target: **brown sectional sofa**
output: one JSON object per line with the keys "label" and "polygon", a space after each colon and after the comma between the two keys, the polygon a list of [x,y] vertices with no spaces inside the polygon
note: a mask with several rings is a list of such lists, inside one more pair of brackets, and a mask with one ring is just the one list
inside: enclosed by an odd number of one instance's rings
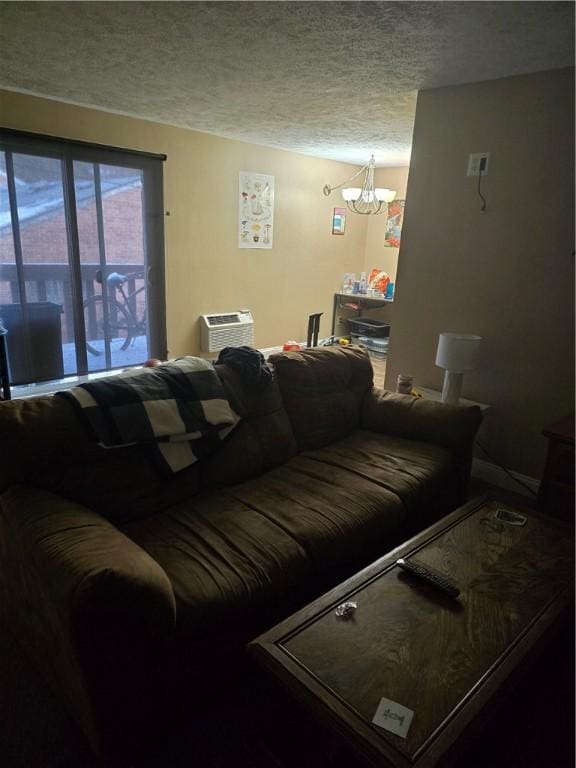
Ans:
{"label": "brown sectional sofa", "polygon": [[238,372],[226,366],[216,366],[231,405],[243,419],[217,454],[167,479],[157,477],[143,447],[106,451],[93,443],[65,398],[43,397],[0,403],[0,611],[49,683],[59,692],[95,747],[122,762],[122,754],[131,754],[170,698],[187,682],[210,667],[212,677],[218,662],[240,648],[256,634],[463,502],[469,476],[472,442],[481,418],[478,408],[443,405],[374,389],[370,359],[359,349],[322,348],[273,356],[274,382],[263,392],[252,391]]}

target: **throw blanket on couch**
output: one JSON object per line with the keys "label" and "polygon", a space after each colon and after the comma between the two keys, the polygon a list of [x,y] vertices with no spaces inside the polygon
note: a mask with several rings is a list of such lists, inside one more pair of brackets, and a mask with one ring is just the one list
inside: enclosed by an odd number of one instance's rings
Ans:
{"label": "throw blanket on couch", "polygon": [[155,367],[134,370],[109,378],[84,384],[58,394],[71,400],[81,411],[98,443],[106,448],[117,448],[148,443],[153,449],[152,453],[160,470],[168,473],[177,472],[189,466],[199,459],[216,451],[224,438],[232,431],[239,419],[228,403],[218,376],[210,363],[200,358],[185,357]]}

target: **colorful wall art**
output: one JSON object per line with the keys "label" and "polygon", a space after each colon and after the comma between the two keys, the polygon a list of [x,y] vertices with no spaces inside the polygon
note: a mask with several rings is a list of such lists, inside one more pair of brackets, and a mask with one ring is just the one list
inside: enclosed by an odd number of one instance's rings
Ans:
{"label": "colorful wall art", "polygon": [[394,200],[388,204],[388,216],[386,224],[385,237],[384,245],[388,247],[394,247],[399,248],[401,243],[401,231],[405,204],[405,200]]}
{"label": "colorful wall art", "polygon": [[332,234],[337,235],[343,235],[345,231],[346,219],[346,208],[333,208],[332,229]]}
{"label": "colorful wall art", "polygon": [[273,242],[274,184],[274,176],[251,172],[239,172],[239,210],[238,233],[238,247],[243,248],[258,248],[271,249]]}

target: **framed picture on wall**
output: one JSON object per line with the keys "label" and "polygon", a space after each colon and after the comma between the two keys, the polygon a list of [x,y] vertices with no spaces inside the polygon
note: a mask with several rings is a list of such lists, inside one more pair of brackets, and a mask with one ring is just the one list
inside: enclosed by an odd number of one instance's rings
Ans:
{"label": "framed picture on wall", "polygon": [[384,246],[389,247],[394,247],[399,248],[401,243],[401,232],[403,220],[405,200],[394,200],[388,204],[388,216],[386,225]]}
{"label": "framed picture on wall", "polygon": [[273,242],[274,188],[274,176],[251,172],[239,172],[239,197],[238,248],[271,249]]}
{"label": "framed picture on wall", "polygon": [[344,235],[346,222],[346,208],[337,208],[339,207],[333,209],[332,226],[332,234],[337,235]]}

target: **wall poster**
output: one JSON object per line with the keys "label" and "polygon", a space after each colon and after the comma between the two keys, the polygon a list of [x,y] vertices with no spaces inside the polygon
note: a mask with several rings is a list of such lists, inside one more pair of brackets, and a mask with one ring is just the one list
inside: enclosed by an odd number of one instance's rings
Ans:
{"label": "wall poster", "polygon": [[333,208],[332,227],[332,234],[337,235],[344,235],[345,231],[346,219],[346,208],[338,208]]}
{"label": "wall poster", "polygon": [[271,249],[273,241],[274,185],[274,176],[251,172],[239,172],[239,210],[238,233],[238,248],[258,248]]}
{"label": "wall poster", "polygon": [[403,219],[405,202],[404,200],[394,200],[388,204],[388,216],[386,224],[385,237],[385,246],[399,248],[401,243],[401,231]]}

